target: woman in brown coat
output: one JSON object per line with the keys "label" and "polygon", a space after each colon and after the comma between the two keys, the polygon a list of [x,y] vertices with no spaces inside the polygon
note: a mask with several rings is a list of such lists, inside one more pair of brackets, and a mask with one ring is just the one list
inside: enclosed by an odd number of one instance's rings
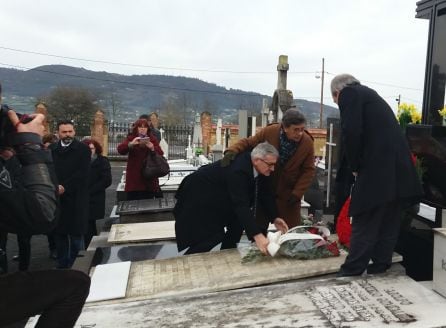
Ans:
{"label": "woman in brown coat", "polygon": [[[279,216],[284,219],[290,228],[300,224],[300,202],[305,192],[311,184],[315,174],[313,137],[305,129],[306,120],[302,113],[295,109],[289,109],[284,114],[281,124],[277,123],[272,124],[262,129],[255,135],[251,137],[242,139],[230,147],[225,153],[225,157],[222,161],[224,165],[234,158],[236,154],[254,147],[259,143],[267,141],[279,150],[279,159],[275,165],[275,169],[272,175],[273,179],[273,184]],[[263,217],[260,212],[257,219],[263,226],[266,230],[268,221],[263,220]]]}

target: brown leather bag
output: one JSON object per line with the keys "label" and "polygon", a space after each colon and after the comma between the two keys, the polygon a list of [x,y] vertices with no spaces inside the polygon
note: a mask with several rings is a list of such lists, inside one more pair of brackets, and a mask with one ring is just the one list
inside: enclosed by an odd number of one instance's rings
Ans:
{"label": "brown leather bag", "polygon": [[150,151],[143,163],[142,174],[145,179],[150,179],[162,177],[170,173],[170,168],[168,163],[166,159],[161,155],[155,152]]}

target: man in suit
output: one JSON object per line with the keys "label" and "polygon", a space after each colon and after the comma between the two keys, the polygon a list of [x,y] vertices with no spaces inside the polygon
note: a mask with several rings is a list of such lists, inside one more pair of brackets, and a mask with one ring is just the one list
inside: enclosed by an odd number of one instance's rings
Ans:
{"label": "man in suit", "polygon": [[[275,194],[279,217],[282,217],[290,228],[299,225],[301,222],[300,218],[301,200],[305,192],[310,186],[314,178],[316,170],[315,165],[313,138],[305,128],[306,119],[302,113],[295,109],[288,109],[284,114],[281,123],[274,123],[262,129],[255,135],[251,137],[242,139],[235,144],[228,148],[222,161],[222,165],[227,165],[239,152],[250,150],[258,144],[266,141],[278,149],[279,154],[279,158],[272,173],[272,193]],[[257,220],[264,228],[269,224],[261,211],[257,215]]]}
{"label": "man in suit", "polygon": [[[412,162],[408,145],[395,116],[388,104],[373,90],[360,84],[359,80],[348,74],[343,74],[335,77],[331,83],[331,90],[334,102],[338,104],[341,118],[342,140],[342,146],[345,153],[345,163],[356,179],[351,196],[350,214],[353,218],[352,229],[349,254],[338,275],[343,276],[361,275],[365,270],[371,274],[384,272],[391,266],[392,254],[398,237],[402,208],[416,201],[421,197],[422,191],[421,185]],[[367,266],[371,258],[373,264]]]}
{"label": "man in suit", "polygon": [[288,230],[285,221],[277,216],[277,212],[269,183],[269,177],[275,166],[278,156],[277,150],[268,143],[261,143],[250,152],[241,153],[229,166],[222,167],[220,161],[204,166],[183,180],[176,195],[177,202],[174,210],[176,237],[179,252],[187,248],[186,254],[206,252],[222,242],[221,249],[234,248],[239,241],[244,229],[249,238],[254,240],[262,253],[267,254],[268,240],[263,233],[267,233],[255,223],[255,213],[260,208],[264,209],[270,221],[275,224],[276,228],[284,232]]}
{"label": "man in suit", "polygon": [[59,141],[49,146],[52,152],[56,173],[59,183],[60,207],[60,219],[54,231],[57,246],[58,268],[70,268],[74,262],[80,250],[84,248],[83,235],[87,233],[88,221],[89,194],[88,189],[88,178],[90,167],[90,151],[88,146],[78,141],[74,138],[75,134],[74,126],[72,121],[66,120],[58,123],[58,133]]}

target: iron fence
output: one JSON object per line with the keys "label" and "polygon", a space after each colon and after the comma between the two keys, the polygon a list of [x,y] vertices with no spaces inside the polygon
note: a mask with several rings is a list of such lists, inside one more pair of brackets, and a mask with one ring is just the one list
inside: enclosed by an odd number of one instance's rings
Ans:
{"label": "iron fence", "polygon": [[[163,130],[163,136],[168,145],[168,159],[179,159],[186,158],[186,148],[188,145],[188,136],[193,134],[193,126],[179,126],[163,126],[159,128]],[[120,122],[110,122],[108,125],[108,158],[126,158],[126,155],[120,155],[117,151],[117,146],[126,138],[132,127],[132,123]]]}

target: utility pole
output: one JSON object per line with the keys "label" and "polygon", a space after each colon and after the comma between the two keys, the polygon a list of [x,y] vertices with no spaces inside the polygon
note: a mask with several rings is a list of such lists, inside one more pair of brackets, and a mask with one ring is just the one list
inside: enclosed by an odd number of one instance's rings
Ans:
{"label": "utility pole", "polygon": [[398,110],[400,106],[401,100],[401,94],[399,94],[397,98],[394,100],[396,101],[398,106],[397,109]]}
{"label": "utility pole", "polygon": [[321,83],[321,92],[320,109],[319,127],[320,128],[322,129],[323,125],[323,99],[324,81],[324,58],[322,58],[322,66]]}

